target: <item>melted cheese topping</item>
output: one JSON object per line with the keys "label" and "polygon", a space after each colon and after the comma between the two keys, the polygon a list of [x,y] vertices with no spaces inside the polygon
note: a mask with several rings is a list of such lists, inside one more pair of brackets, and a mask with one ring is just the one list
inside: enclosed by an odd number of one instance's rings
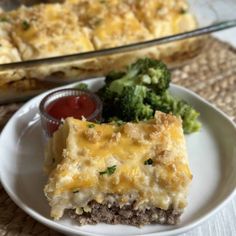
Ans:
{"label": "melted cheese topping", "polygon": [[[0,64],[2,64],[14,62],[21,61],[21,58],[19,52],[12,42],[10,35],[11,30],[11,26],[10,22],[9,22],[6,14],[2,13],[0,13]],[[0,72],[0,86],[6,84],[10,81],[13,81],[21,79],[26,74],[21,70],[16,70],[18,71],[6,72]]]}
{"label": "melted cheese topping", "polygon": [[117,15],[121,16],[124,12],[129,12],[130,10],[129,6],[122,0],[91,0],[66,0],[65,4],[71,8],[71,10],[75,11],[79,18],[80,24],[93,28],[98,24],[100,20],[104,19],[107,15],[111,14],[112,15]]}
{"label": "melted cheese topping", "polygon": [[[171,35],[193,30],[197,28],[197,22],[193,14],[190,13],[188,4],[186,0],[177,0],[179,1],[167,0],[163,1],[157,0],[148,1],[144,0],[126,0],[131,7],[138,19],[143,22],[150,32],[153,34],[154,38],[166,37]],[[166,61],[172,60],[176,61],[176,57],[181,57],[181,53],[186,53],[191,52],[191,47],[196,43],[196,39],[190,39],[186,40],[183,40],[161,45],[156,47],[156,51],[154,57],[159,58]]]}
{"label": "melted cheese topping", "polygon": [[[156,0],[149,1],[143,0],[67,0],[63,4],[43,4],[27,7],[23,6],[13,11],[3,13],[9,20],[7,33],[9,37],[6,42],[1,39],[3,55],[0,59],[0,63],[10,62],[24,60],[29,60],[77,53],[118,46],[165,36],[191,30],[196,28],[196,21],[193,15],[188,12],[188,6],[185,0],[164,0],[166,1]],[[50,76],[62,77],[64,79],[68,77],[73,78],[103,75],[111,70],[118,69],[123,69],[126,65],[131,63],[140,57],[147,56],[159,59],[165,59],[179,52],[188,52],[193,44],[192,40],[186,40],[182,42],[176,42],[126,54],[111,56],[71,63],[38,67],[26,72],[20,71],[14,71],[7,76],[6,79],[1,79],[0,85],[9,81],[19,79],[25,76],[28,78],[43,78]],[[2,23],[0,15],[0,32],[5,30],[6,23]]]}
{"label": "melted cheese topping", "polygon": [[56,56],[75,53],[78,52],[90,51],[94,49],[92,44],[83,31],[83,29],[78,26],[78,19],[76,15],[67,8],[60,4],[42,4],[31,7],[25,7],[23,6],[19,9],[10,13],[14,31],[12,36],[17,45],[18,46],[24,60]]}
{"label": "melted cheese topping", "polygon": [[[135,197],[136,203],[136,208],[146,208],[154,206],[167,210],[172,207],[177,210],[183,209],[186,205],[186,201],[187,189],[192,177],[186,156],[185,144],[181,121],[179,118],[158,112],[153,120],[148,122],[132,123],[128,123],[120,127],[115,125],[107,124],[95,125],[94,129],[88,127],[89,122],[68,118],[65,123],[55,134],[48,146],[46,167],[50,174],[49,181],[45,189],[45,193],[52,208],[51,213],[53,218],[58,219],[63,215],[64,209],[72,209],[76,208],[77,212],[81,212],[82,207],[88,209],[88,203],[93,200],[103,204],[109,201],[110,196],[115,197],[119,204],[129,204],[130,199]],[[114,173],[108,174],[100,174],[112,166],[115,167]],[[145,165],[145,161],[152,158],[153,164],[149,165]]]}
{"label": "melted cheese topping", "polygon": [[90,28],[90,36],[93,42],[96,49],[108,48],[128,44],[135,42],[147,40],[153,38],[153,37],[142,23],[135,16],[128,5],[123,1],[114,0],[106,1],[97,1],[91,0],[87,1],[81,0],[69,0],[65,2],[69,5],[72,5],[72,9],[76,12],[79,18],[81,24]]}
{"label": "melted cheese topping", "polygon": [[109,14],[106,18],[102,19],[98,22],[94,28],[92,35],[92,39],[96,48],[98,49],[119,46],[135,42],[147,40],[152,38],[152,36],[146,28],[137,20],[132,12],[128,12],[121,16],[113,15]]}
{"label": "melted cheese topping", "polygon": [[[9,13],[9,16],[11,20],[12,28],[12,38],[20,52],[23,60],[29,60],[70,54],[95,50],[90,40],[87,36],[83,28],[79,26],[77,14],[73,14],[70,9],[61,4],[42,4],[31,7],[27,7],[23,6],[16,10]],[[40,68],[36,68],[29,71],[29,77],[43,78],[50,75],[55,72],[63,72],[67,76],[74,77],[75,73],[77,77],[79,69],[72,70],[75,63],[68,63],[64,66],[44,66]],[[88,65],[87,60],[82,63]],[[81,63],[76,63],[78,67]]]}
{"label": "melted cheese topping", "polygon": [[161,0],[154,0],[150,1],[142,0],[137,1],[133,0],[127,0],[128,3],[134,11],[136,15],[139,20],[144,22],[146,26],[152,33],[156,38],[160,37],[164,37],[170,35],[187,31],[195,29],[197,25],[194,16],[189,13],[187,2],[184,0],[175,1],[171,0],[159,1]]}
{"label": "melted cheese topping", "polygon": [[[157,0],[148,1],[144,0],[123,0],[119,1],[115,0],[106,0],[102,1],[98,0],[67,0],[66,4],[73,7],[72,8],[77,14],[81,24],[91,28],[91,37],[94,39],[96,48],[110,47],[112,43],[116,46],[129,43],[147,40],[151,38],[158,38],[194,29],[197,25],[194,16],[189,13],[188,5],[185,0],[174,1],[170,0],[163,1]],[[116,41],[107,43],[103,45],[95,43],[97,40],[102,41],[107,38],[113,41],[116,36]],[[134,37],[129,38],[129,33]],[[125,42],[121,39],[125,38]]]}

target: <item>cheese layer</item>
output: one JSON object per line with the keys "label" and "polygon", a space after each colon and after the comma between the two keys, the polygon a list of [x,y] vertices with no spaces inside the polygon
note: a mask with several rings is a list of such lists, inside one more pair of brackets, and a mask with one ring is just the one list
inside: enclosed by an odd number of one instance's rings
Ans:
{"label": "cheese layer", "polygon": [[23,6],[16,10],[9,13],[13,27],[12,37],[21,53],[23,60],[36,59],[46,57],[56,56],[94,50],[93,46],[90,41],[83,32],[83,29],[79,27],[77,16],[67,8],[60,4],[41,4],[31,7],[27,7]]}
{"label": "cheese layer", "polygon": [[[10,63],[15,62],[21,61],[20,53],[19,52],[12,41],[11,38],[10,34],[12,30],[11,27],[8,17],[4,12],[0,12],[0,64]],[[10,81],[13,81],[18,80],[24,77],[25,73],[21,70],[16,70],[18,71],[2,72],[0,70],[0,86],[6,84]]]}
{"label": "cheese layer", "polygon": [[[79,26],[77,14],[75,14],[62,4],[41,4],[30,7],[23,6],[16,10],[7,13],[11,23],[12,31],[11,36],[14,43],[17,47],[23,60],[29,60],[66,55],[71,54],[94,50],[92,43],[85,33],[83,28]],[[66,65],[51,65],[34,68],[31,70],[27,71],[29,78],[43,78],[52,74],[55,72],[60,72],[67,76],[71,77],[78,76],[80,70],[74,67],[82,64],[80,63],[67,63]]]}
{"label": "cheese layer", "polygon": [[188,186],[192,178],[186,154],[185,141],[182,128],[181,120],[176,117],[157,112],[154,119],[147,122],[133,123],[127,123],[121,126],[109,124],[92,124],[86,121],[82,121],[71,118],[66,119],[64,125],[55,133],[48,146],[46,160],[46,168],[50,174],[48,183],[45,188],[45,194],[48,198],[51,209],[51,216],[55,219],[59,219],[63,214],[65,209],[76,209],[77,214],[81,214],[84,211],[90,211],[88,203],[93,200],[99,203],[103,204],[115,201],[121,206],[130,203],[130,201],[135,199],[135,208],[140,209],[146,209],[152,207],[156,207],[167,210],[172,208],[181,211],[187,205],[186,201]]}
{"label": "cheese layer", "polygon": [[[0,63],[4,63],[37,59],[48,57],[52,57],[84,52],[119,46],[166,36],[191,30],[197,27],[196,21],[194,17],[189,11],[186,0],[167,0],[163,1],[159,0],[86,0],[65,0],[64,3],[46,4],[41,4],[28,7],[23,6],[13,11],[0,13],[0,37],[7,27],[9,40],[0,38]],[[197,40],[184,40],[186,41],[175,42],[134,52],[127,54],[117,54],[113,56],[100,57],[82,61],[43,66],[24,71],[20,70],[1,76],[0,85],[5,83],[23,78],[39,78],[43,79],[47,76],[65,79],[68,77],[73,79],[103,75],[112,70],[121,69],[141,57],[149,57],[166,60],[177,54],[183,52],[189,52],[194,51],[193,45]]]}
{"label": "cheese layer", "polygon": [[106,0],[102,1],[98,0],[66,0],[66,5],[71,6],[72,10],[77,14],[81,24],[91,29],[90,36],[94,42],[97,50],[106,47],[117,46],[150,39],[163,37],[191,30],[195,29],[197,26],[195,17],[189,12],[188,5],[186,0],[178,0],[180,1],[168,0],[164,1],[158,0],[153,0],[149,1],[143,0],[119,0],[121,1],[113,0]]}
{"label": "cheese layer", "polygon": [[80,23],[90,29],[89,35],[94,44],[95,48],[98,49],[114,47],[141,41],[144,41],[153,38],[153,35],[149,33],[148,29],[144,25],[142,22],[137,19],[135,15],[132,11],[129,6],[125,1],[111,0],[107,1],[91,0],[69,0],[65,2],[68,6],[72,5],[72,9],[78,16]]}

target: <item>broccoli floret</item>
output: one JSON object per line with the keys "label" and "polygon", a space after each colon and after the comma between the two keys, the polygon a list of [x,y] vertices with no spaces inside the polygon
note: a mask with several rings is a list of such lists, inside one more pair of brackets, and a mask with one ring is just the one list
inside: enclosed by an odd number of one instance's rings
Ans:
{"label": "broccoli floret", "polygon": [[199,130],[201,126],[197,119],[199,115],[199,113],[191,106],[186,102],[182,100],[179,100],[175,98],[167,91],[161,95],[157,95],[153,92],[149,91],[146,97],[145,102],[149,104],[154,110],[158,110],[167,113],[171,113],[177,116],[180,116],[182,120],[183,124],[183,128],[185,133],[190,133],[195,132]]}
{"label": "broccoli floret", "polygon": [[117,95],[117,93],[111,91],[108,86],[105,85],[105,86],[100,89],[97,91],[97,95],[104,101],[102,102],[106,102],[114,99]]}
{"label": "broccoli floret", "polygon": [[126,73],[121,71],[117,72],[115,71],[111,71],[106,77],[105,79],[105,83],[108,85],[109,84],[113,81],[119,79],[125,75]]}
{"label": "broccoli floret", "polygon": [[103,102],[103,115],[104,121],[123,121],[128,122],[132,121],[147,120],[153,117],[156,110],[166,113],[171,113],[182,118],[183,122],[183,128],[185,133],[191,133],[199,130],[200,124],[197,120],[199,113],[193,109],[190,105],[183,101],[177,99],[170,95],[167,89],[169,87],[170,79],[170,73],[165,65],[161,62],[156,60],[146,58],[138,60],[128,68],[126,72],[112,72],[106,77],[105,86],[98,91],[99,96]]}
{"label": "broccoli floret", "polygon": [[147,90],[147,88],[143,86],[137,86],[139,85],[132,87],[124,87],[124,88],[119,96],[117,93],[110,92],[110,90],[104,90],[104,94],[103,98],[105,98],[104,103],[103,118],[107,121],[116,120],[118,119],[124,121],[136,121],[149,119],[153,116],[153,112],[154,112],[150,105],[146,104],[144,104],[144,100],[146,96]]}
{"label": "broccoli floret", "polygon": [[177,103],[178,107],[177,105],[178,111],[177,109],[175,113],[173,111],[173,114],[178,115],[182,118],[183,124],[183,128],[185,133],[190,133],[199,131],[201,127],[201,125],[197,120],[200,114],[192,107],[184,101],[178,101]]}
{"label": "broccoli floret", "polygon": [[169,86],[170,80],[170,73],[168,69],[165,64],[160,61],[148,58],[139,59],[129,67],[126,73],[122,72],[110,73],[106,78],[106,82],[109,87],[111,91],[121,94],[124,87],[128,86],[143,85],[152,90],[156,93],[160,94],[166,90]]}
{"label": "broccoli floret", "polygon": [[163,112],[166,113],[170,113],[172,109],[172,106],[169,104],[173,103],[172,97],[169,96],[168,92],[164,92],[161,96],[154,93],[155,92],[149,91],[147,94],[146,99],[145,97],[145,102],[151,105],[151,106],[154,110],[158,110]]}
{"label": "broccoli floret", "polygon": [[101,99],[103,103],[103,109],[102,113],[103,119],[107,122],[112,120],[112,118],[116,116],[115,111],[116,111],[115,102],[119,98],[118,94],[111,91],[108,86],[103,86],[97,93],[97,94]]}
{"label": "broccoli floret", "polygon": [[120,97],[119,98],[115,103],[118,114],[121,119],[125,121],[136,121],[150,119],[153,115],[153,110],[150,105],[146,104],[144,104],[144,100],[146,96],[147,90],[147,88],[143,86],[137,86],[139,85],[132,87],[125,87],[122,92]]}

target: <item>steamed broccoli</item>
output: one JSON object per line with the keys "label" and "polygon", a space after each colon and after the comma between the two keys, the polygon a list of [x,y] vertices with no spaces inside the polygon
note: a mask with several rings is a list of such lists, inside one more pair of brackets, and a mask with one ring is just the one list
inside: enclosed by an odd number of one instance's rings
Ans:
{"label": "steamed broccoli", "polygon": [[120,119],[124,121],[128,121],[132,120],[133,121],[137,121],[146,119],[150,119],[153,115],[153,110],[150,105],[146,104],[144,104],[144,100],[146,97],[147,91],[146,87],[137,85],[138,86],[130,87],[125,87],[122,91],[120,95],[120,98],[115,101],[115,109],[117,113],[116,116],[120,118]]}
{"label": "steamed broccoli", "polygon": [[167,91],[160,96],[150,91],[147,94],[145,101],[147,103],[155,110],[157,110],[161,111],[165,113],[171,113],[177,116],[180,116],[182,120],[183,124],[183,128],[185,133],[190,133],[195,132],[199,130],[201,126],[197,119],[199,115],[199,113],[192,107],[186,102],[182,100],[179,100],[175,98]]}
{"label": "steamed broccoli", "polygon": [[105,81],[106,83],[104,87],[97,92],[104,104],[103,107],[103,115],[104,121],[118,120],[121,121],[132,121],[147,120],[153,117],[156,110],[157,110],[167,113],[171,113],[182,118],[184,133],[190,133],[199,130],[200,124],[197,120],[199,113],[195,111],[192,107],[185,102],[177,99],[170,95],[167,90],[170,82],[170,73],[166,66],[161,62],[156,60],[146,58],[144,59],[139,59],[127,69],[127,71],[109,73]]}
{"label": "steamed broccoli", "polygon": [[158,94],[160,94],[166,90],[169,86],[170,80],[170,73],[165,64],[159,61],[153,59],[145,58],[143,59],[139,59],[128,68],[127,72],[112,72],[108,74],[105,81],[110,90],[119,94],[121,93],[124,87],[129,86],[143,85],[153,90]]}
{"label": "steamed broccoli", "polygon": [[120,107],[121,115],[125,121],[134,120],[136,121],[146,119],[150,119],[153,115],[153,109],[148,104],[144,104],[144,100],[146,97],[147,91],[146,87],[137,85],[138,86],[130,87],[126,87],[122,90],[121,97],[118,102]]}
{"label": "steamed broccoli", "polygon": [[154,111],[148,104],[144,104],[144,100],[146,96],[147,90],[152,90],[159,94],[163,93],[169,86],[170,80],[170,73],[165,64],[159,61],[153,59],[145,58],[143,59],[139,59],[128,68],[126,72],[125,71],[119,72],[112,72],[107,75],[105,82],[106,84],[98,93],[103,101],[104,105],[103,117],[107,120],[112,117],[117,117],[125,121],[140,120],[152,118]]}

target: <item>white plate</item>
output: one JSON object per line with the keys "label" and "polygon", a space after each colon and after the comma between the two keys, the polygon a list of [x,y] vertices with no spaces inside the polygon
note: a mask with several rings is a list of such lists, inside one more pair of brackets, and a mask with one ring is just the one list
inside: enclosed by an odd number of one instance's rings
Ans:
{"label": "white plate", "polygon": [[[46,179],[42,171],[43,159],[43,144],[39,119],[38,107],[39,103],[46,93],[38,96],[31,100],[15,113],[3,130],[0,139],[1,160],[0,163],[0,173],[2,184],[9,195],[17,205],[34,218],[49,227],[67,234],[80,235],[147,235],[169,235],[178,234],[186,231],[201,223],[218,210],[232,197],[236,184],[236,149],[235,145],[236,135],[236,127],[230,119],[220,111],[195,94],[186,89],[171,84],[171,92],[178,97],[185,99],[197,109],[201,114],[201,121],[203,126],[200,132],[186,136],[190,163],[194,178],[191,186],[189,198],[189,204],[181,218],[181,223],[177,226],[162,226],[157,224],[140,228],[122,225],[110,225],[100,224],[93,226],[86,226],[80,227],[75,225],[70,219],[66,218],[56,222],[51,220],[49,216],[49,207],[43,193],[43,186],[45,185]],[[102,85],[102,80],[92,80],[86,81],[94,90]]]}

